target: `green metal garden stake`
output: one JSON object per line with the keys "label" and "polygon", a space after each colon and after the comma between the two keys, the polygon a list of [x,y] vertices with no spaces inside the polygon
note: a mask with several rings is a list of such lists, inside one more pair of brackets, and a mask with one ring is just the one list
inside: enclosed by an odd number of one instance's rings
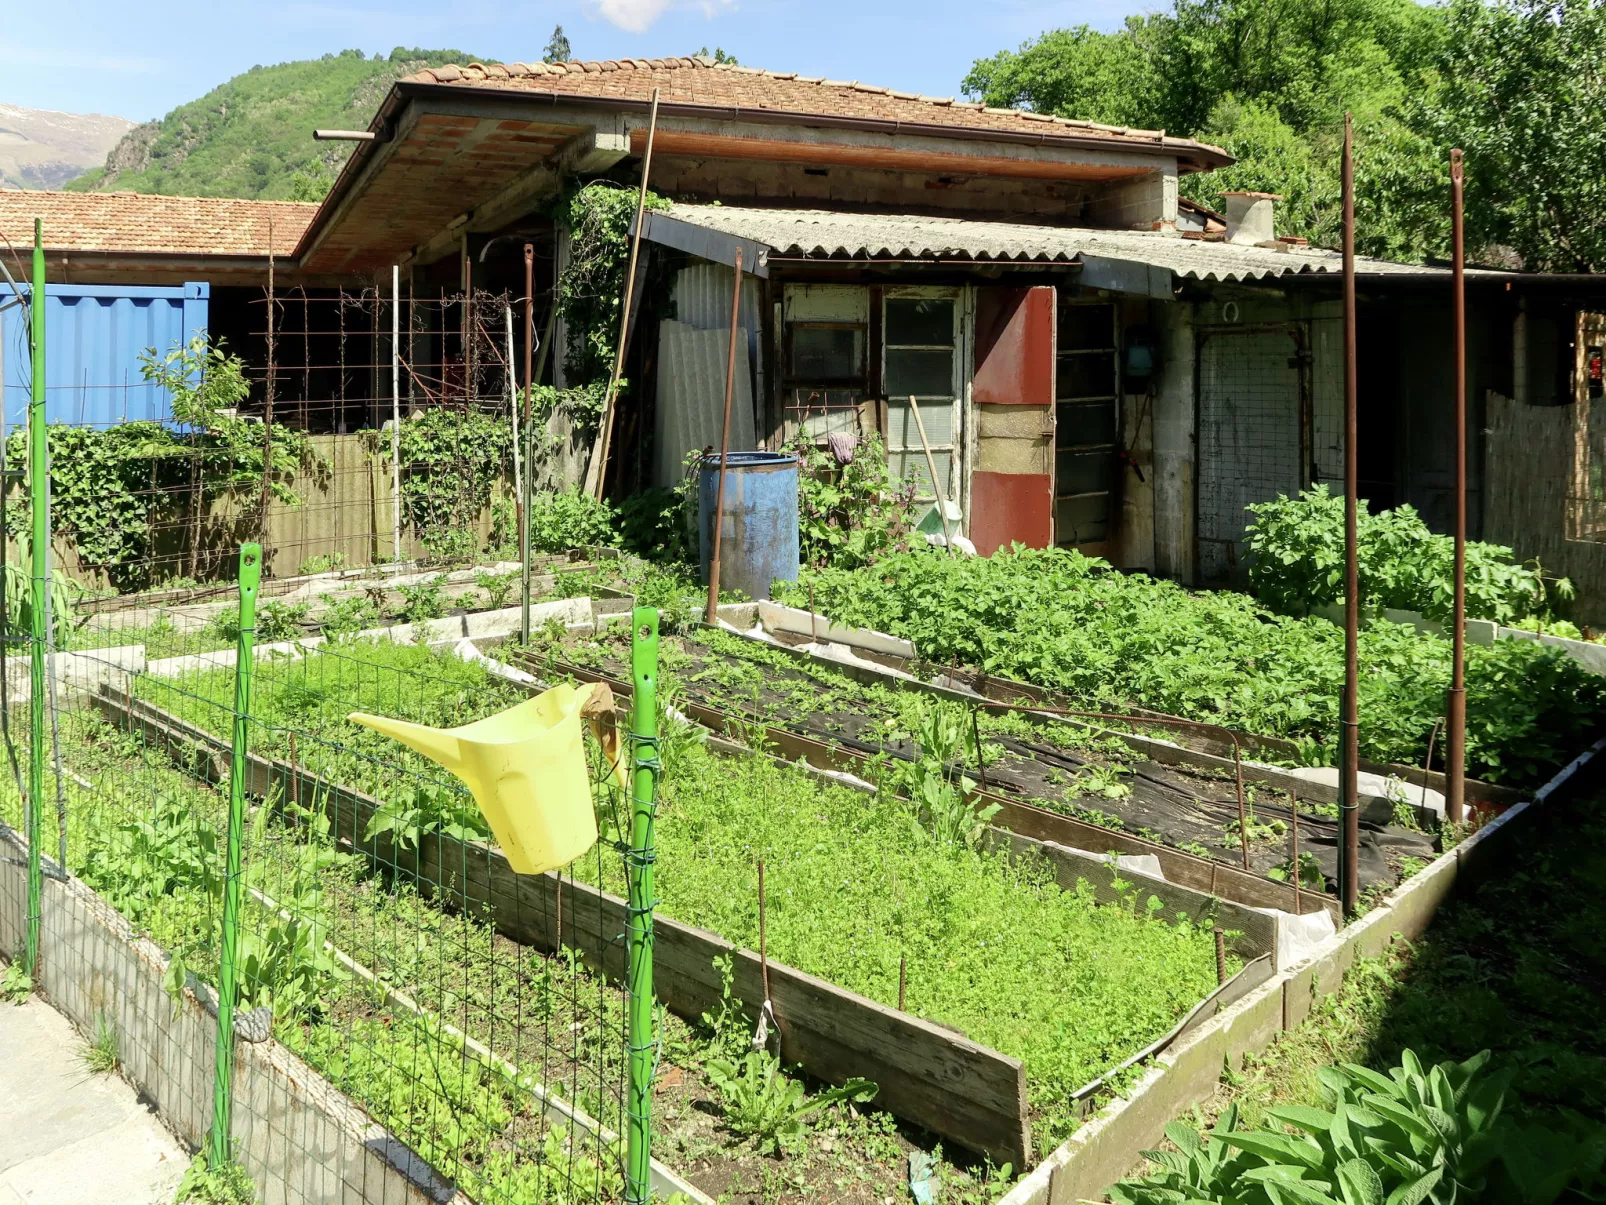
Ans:
{"label": "green metal garden stake", "polygon": [[239,619],[230,773],[229,809],[218,989],[218,1027],[213,1112],[207,1152],[209,1167],[216,1172],[232,1161],[231,1132],[234,1023],[241,900],[248,715],[250,708],[256,604],[262,560],[260,544],[250,543],[241,546],[239,570]]}
{"label": "green metal garden stake", "polygon": [[46,632],[44,628],[48,585],[49,536],[46,503],[46,479],[49,469],[46,423],[45,262],[42,240],[42,220],[36,219],[30,311],[32,372],[28,422],[29,453],[28,472],[31,520],[30,551],[30,717],[27,816],[28,868],[28,910],[24,969],[31,977],[37,974],[40,940],[42,878],[40,824],[44,796]]}
{"label": "green metal garden stake", "polygon": [[658,611],[649,607],[636,607],[632,616],[632,670],[633,690],[630,738],[634,762],[631,841],[625,858],[629,873],[628,928],[629,998],[629,1079],[626,1205],[646,1205],[650,1201],[651,1135],[650,1105],[656,1049],[653,1024],[654,882],[654,827],[658,781],[661,772],[656,711],[656,678],[659,642]]}

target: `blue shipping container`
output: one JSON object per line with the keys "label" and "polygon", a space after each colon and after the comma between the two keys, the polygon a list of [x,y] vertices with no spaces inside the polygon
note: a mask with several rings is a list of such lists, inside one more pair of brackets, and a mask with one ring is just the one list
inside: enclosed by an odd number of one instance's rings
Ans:
{"label": "blue shipping container", "polygon": [[[105,426],[133,420],[163,420],[171,414],[168,392],[144,382],[139,356],[153,347],[160,355],[204,332],[208,323],[209,283],[192,282],[172,287],[51,284],[46,287],[46,395],[48,423]],[[3,356],[4,409],[7,425],[25,421],[31,378],[26,304],[0,312],[0,352]],[[0,305],[12,300],[10,286],[0,279]]]}

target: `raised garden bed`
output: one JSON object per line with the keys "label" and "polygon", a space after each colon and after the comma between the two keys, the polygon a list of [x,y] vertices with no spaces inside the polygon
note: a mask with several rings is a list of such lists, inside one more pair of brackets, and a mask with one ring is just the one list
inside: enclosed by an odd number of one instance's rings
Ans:
{"label": "raised garden bed", "polygon": [[[922,752],[917,737],[924,716],[949,710],[968,739],[952,769],[974,781],[978,800],[1027,806],[1119,833],[1240,869],[1246,859],[1239,821],[1236,774],[1232,762],[1139,740],[1137,746],[1168,759],[1138,755],[1123,736],[1029,712],[1001,712],[977,706],[982,700],[861,665],[851,668],[715,630],[700,629],[665,645],[664,664],[677,706],[725,734],[741,737],[760,724],[772,742],[778,729],[832,746],[846,754],[832,766],[872,776],[884,775],[888,764],[918,760]],[[1296,814],[1304,884],[1318,897],[1336,877],[1337,820],[1331,792],[1262,766],[1244,771],[1249,871],[1290,883]],[[1368,810],[1362,860],[1362,885],[1375,891],[1392,885],[1435,853],[1436,836],[1423,831],[1416,809],[1385,804]],[[552,634],[518,657],[547,676],[601,677],[623,690],[628,649],[616,638]],[[998,821],[1012,828],[1022,812],[1014,805]],[[1245,901],[1263,906],[1274,901],[1260,896]],[[983,741],[978,759],[973,733]]]}
{"label": "raised garden bed", "polygon": [[[891,1006],[897,1003],[899,961],[907,959],[910,1015],[925,1015],[1022,1058],[1042,1150],[1073,1123],[1069,1094],[1164,1032],[1216,983],[1213,942],[1195,926],[1149,920],[1143,890],[1123,908],[1095,907],[1091,888],[1061,887],[1056,868],[1035,858],[1013,859],[981,849],[941,850],[917,835],[913,816],[758,758],[738,771],[694,745],[670,763],[660,835],[660,891],[664,916],[711,927],[740,943],[756,944],[757,896],[730,885],[751,880],[761,855],[771,866],[770,955]],[[485,678],[482,668],[435,656],[437,688],[421,692],[429,651],[382,646],[340,648],[264,671],[257,703],[263,726],[257,748],[315,770],[321,778],[387,799],[395,786],[356,730],[338,718],[356,704],[437,724],[460,723],[507,704],[515,695]],[[150,682],[145,693],[216,733],[221,719],[193,701],[217,692],[191,680],[182,690]],[[1009,984],[1010,1009],[1001,1011],[999,984]],[[884,888],[889,879],[907,886],[890,900]],[[1063,1018],[1087,1011],[1076,1026]],[[1088,953],[1068,962],[1068,948]],[[778,998],[784,1039],[787,1018]],[[873,853],[874,871],[861,870]]]}

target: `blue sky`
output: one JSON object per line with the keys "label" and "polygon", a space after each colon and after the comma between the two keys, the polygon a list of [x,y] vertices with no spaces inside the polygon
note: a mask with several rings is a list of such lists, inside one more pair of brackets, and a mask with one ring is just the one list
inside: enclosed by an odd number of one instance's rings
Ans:
{"label": "blue sky", "polygon": [[254,65],[311,57],[348,47],[387,53],[396,45],[456,48],[502,60],[538,59],[554,24],[563,23],[578,58],[654,57],[721,45],[746,64],[952,96],[974,58],[1015,45],[1047,28],[1082,23],[1110,29],[1138,3],[1116,0],[1046,3],[1035,0],[574,0],[553,4],[517,4],[478,0],[272,0],[56,0],[34,5],[12,0],[0,49],[0,101],[38,108],[115,114],[139,121],[157,117]]}

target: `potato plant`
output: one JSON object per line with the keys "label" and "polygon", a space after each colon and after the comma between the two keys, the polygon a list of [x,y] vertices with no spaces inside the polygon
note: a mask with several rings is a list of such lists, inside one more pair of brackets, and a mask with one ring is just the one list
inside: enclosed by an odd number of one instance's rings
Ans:
{"label": "potato plant", "polygon": [[[1324,620],[1276,615],[1241,593],[1189,591],[1173,583],[1111,570],[1105,562],[1070,551],[1017,549],[987,558],[953,558],[922,551],[885,559],[871,571],[809,573],[782,591],[782,601],[827,612],[835,621],[883,630],[912,640],[923,656],[937,663],[959,662],[999,675],[1055,688],[1093,704],[1134,705],[1256,733],[1298,739],[1320,763],[1335,762],[1344,637],[1340,628]],[[1556,649],[1528,642],[1500,641],[1467,649],[1469,773],[1488,781],[1527,786],[1542,781],[1584,747],[1606,714],[1606,680],[1591,675]],[[1379,619],[1362,632],[1360,645],[1361,751],[1372,760],[1421,764],[1451,678],[1450,641]]]}

